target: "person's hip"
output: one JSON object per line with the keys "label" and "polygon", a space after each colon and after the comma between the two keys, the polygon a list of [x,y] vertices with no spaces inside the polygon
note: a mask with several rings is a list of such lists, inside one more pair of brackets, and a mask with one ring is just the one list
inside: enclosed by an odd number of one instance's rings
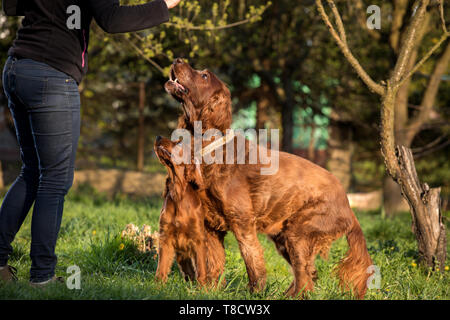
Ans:
{"label": "person's hip", "polygon": [[3,75],[5,91],[8,98],[16,100],[27,109],[35,109],[43,107],[64,108],[79,108],[79,97],[78,86],[75,80],[66,74],[44,63],[29,59],[21,59],[10,56],[6,62]]}

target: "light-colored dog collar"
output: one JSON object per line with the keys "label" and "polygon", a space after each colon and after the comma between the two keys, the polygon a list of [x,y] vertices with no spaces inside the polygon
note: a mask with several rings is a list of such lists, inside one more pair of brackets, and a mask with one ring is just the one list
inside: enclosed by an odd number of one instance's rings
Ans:
{"label": "light-colored dog collar", "polygon": [[201,150],[201,155],[202,157],[212,152],[218,148],[226,144],[236,137],[233,129],[228,129],[226,135],[219,139],[206,146],[206,147]]}

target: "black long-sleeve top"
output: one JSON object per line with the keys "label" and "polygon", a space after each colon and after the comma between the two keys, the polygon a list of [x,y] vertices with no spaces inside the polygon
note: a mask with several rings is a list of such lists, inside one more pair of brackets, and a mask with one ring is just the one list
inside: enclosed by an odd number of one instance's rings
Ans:
{"label": "black long-sleeve top", "polygon": [[[80,83],[88,68],[88,55],[89,33],[92,18],[105,31],[109,33],[118,33],[138,31],[158,25],[169,20],[168,8],[164,0],[155,0],[146,4],[134,6],[121,6],[119,0],[19,0],[24,11],[25,18],[14,42],[7,54],[21,58],[27,58],[46,63],[54,68],[67,74]],[[76,20],[78,11],[80,20]],[[77,21],[81,22],[77,26]]]}

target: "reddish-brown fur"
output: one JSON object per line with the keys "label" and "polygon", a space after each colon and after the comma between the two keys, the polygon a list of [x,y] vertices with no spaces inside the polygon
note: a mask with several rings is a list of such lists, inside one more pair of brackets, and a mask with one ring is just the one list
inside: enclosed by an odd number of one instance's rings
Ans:
{"label": "reddish-brown fur", "polygon": [[[224,218],[226,225],[235,235],[247,268],[250,290],[258,290],[265,286],[266,272],[262,248],[257,238],[257,233],[267,234],[274,242],[279,252],[293,268],[294,280],[286,292],[290,296],[299,296],[312,289],[317,275],[314,263],[317,253],[326,256],[332,242],[346,234],[350,250],[340,264],[339,274],[343,288],[352,288],[358,298],[363,298],[367,289],[366,283],[369,276],[367,269],[372,263],[361,228],[349,205],[344,189],[336,178],[326,170],[302,158],[291,154],[279,152],[279,169],[277,173],[265,176],[260,174],[261,165],[229,165],[221,164],[201,165],[202,185],[198,192],[204,206],[217,215]],[[223,132],[231,126],[231,99],[229,90],[215,75],[208,71],[197,71],[178,58],[172,66],[171,80],[166,83],[166,90],[181,102],[184,113],[179,122],[180,127],[192,129],[194,121],[202,121],[204,131],[211,128],[215,128]],[[174,83],[175,77],[182,87]]]}
{"label": "reddish-brown fur", "polygon": [[165,201],[160,216],[160,226],[159,257],[156,277],[162,281],[166,281],[175,257],[180,269],[186,280],[196,280],[202,285],[207,284],[217,284],[220,276],[224,272],[225,258],[223,243],[225,233],[210,227],[207,223],[208,219],[199,197],[192,184],[186,177],[196,175],[189,172],[192,166],[176,165],[170,157],[175,143],[167,139],[159,137],[155,143],[155,151],[161,163],[166,166],[169,176],[166,182],[166,190],[164,194]]}

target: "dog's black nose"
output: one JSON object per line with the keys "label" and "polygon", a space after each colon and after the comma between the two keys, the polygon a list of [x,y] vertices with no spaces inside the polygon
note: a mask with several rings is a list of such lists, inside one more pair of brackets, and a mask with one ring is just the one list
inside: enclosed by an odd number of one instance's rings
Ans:
{"label": "dog's black nose", "polygon": [[181,58],[178,58],[174,60],[173,64],[183,64],[184,62],[185,61]]}
{"label": "dog's black nose", "polygon": [[157,136],[156,139],[156,143],[159,143],[162,139],[162,137],[161,136]]}

